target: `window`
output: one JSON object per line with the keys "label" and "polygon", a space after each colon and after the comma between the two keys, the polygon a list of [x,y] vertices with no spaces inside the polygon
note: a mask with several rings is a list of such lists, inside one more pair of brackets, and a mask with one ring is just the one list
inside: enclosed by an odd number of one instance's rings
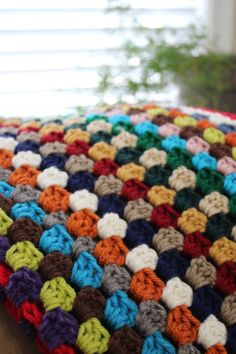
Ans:
{"label": "window", "polygon": [[[99,79],[98,70],[105,62],[115,66],[115,52],[122,42],[129,28],[117,31],[112,36],[104,29],[113,29],[118,27],[120,17],[115,13],[105,13],[108,0],[34,0],[0,0],[0,115],[10,116],[15,115],[27,116],[32,115],[41,116],[72,113],[76,106],[87,106],[97,104],[98,100],[94,91]],[[201,8],[199,0],[131,0],[130,4],[137,13],[142,24],[151,28],[158,26],[162,27],[169,24],[177,28],[184,27],[195,20]]]}

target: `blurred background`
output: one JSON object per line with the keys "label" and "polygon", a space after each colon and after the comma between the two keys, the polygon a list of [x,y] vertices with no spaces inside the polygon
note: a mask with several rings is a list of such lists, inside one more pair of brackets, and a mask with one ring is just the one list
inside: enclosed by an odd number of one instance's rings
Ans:
{"label": "blurred background", "polygon": [[48,116],[62,114],[69,114],[100,103],[114,104],[120,102],[140,103],[154,100],[163,105],[170,106],[181,104],[206,107],[236,112],[236,0],[230,0],[93,0],[0,0],[0,116]]}

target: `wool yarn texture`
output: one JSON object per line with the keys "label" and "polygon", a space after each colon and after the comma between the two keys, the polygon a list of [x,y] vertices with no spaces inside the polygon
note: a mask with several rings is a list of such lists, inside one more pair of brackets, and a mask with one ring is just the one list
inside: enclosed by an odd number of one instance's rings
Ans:
{"label": "wool yarn texture", "polygon": [[26,334],[33,338],[39,351],[46,354],[162,354],[236,354],[236,123],[227,114],[189,107],[167,108],[154,104],[133,106],[127,105],[97,108],[80,116],[57,117],[49,120],[0,119],[0,293],[4,307]]}

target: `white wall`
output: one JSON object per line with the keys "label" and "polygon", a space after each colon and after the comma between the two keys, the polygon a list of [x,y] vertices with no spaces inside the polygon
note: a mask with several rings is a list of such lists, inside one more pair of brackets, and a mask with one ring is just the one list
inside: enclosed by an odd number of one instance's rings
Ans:
{"label": "white wall", "polygon": [[217,39],[217,49],[223,52],[228,53],[236,54],[236,0],[208,0],[207,3],[208,8],[207,15],[207,23],[209,30],[209,32],[212,37]]}

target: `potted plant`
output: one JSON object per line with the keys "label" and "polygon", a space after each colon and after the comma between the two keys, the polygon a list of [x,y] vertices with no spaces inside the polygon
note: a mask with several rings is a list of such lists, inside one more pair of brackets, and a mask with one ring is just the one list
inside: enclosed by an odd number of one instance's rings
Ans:
{"label": "potted plant", "polygon": [[[109,90],[115,90],[118,97],[122,98],[123,93],[130,93],[134,96],[141,92],[159,91],[168,88],[170,84],[176,84],[180,89],[180,99],[181,103],[189,105],[205,107],[236,112],[236,57],[232,55],[216,52],[213,47],[215,43],[209,40],[204,29],[200,29],[195,26],[191,26],[183,31],[178,31],[166,28],[164,29],[147,30],[141,26],[135,28],[133,36],[134,40],[125,41],[119,51],[118,56],[119,64],[115,69],[106,65],[100,73],[101,81],[100,79],[99,90],[104,93]],[[137,38],[142,38],[144,42],[139,46]],[[131,63],[136,61],[136,65],[127,65],[127,63]],[[123,92],[119,96],[119,91]]]}

